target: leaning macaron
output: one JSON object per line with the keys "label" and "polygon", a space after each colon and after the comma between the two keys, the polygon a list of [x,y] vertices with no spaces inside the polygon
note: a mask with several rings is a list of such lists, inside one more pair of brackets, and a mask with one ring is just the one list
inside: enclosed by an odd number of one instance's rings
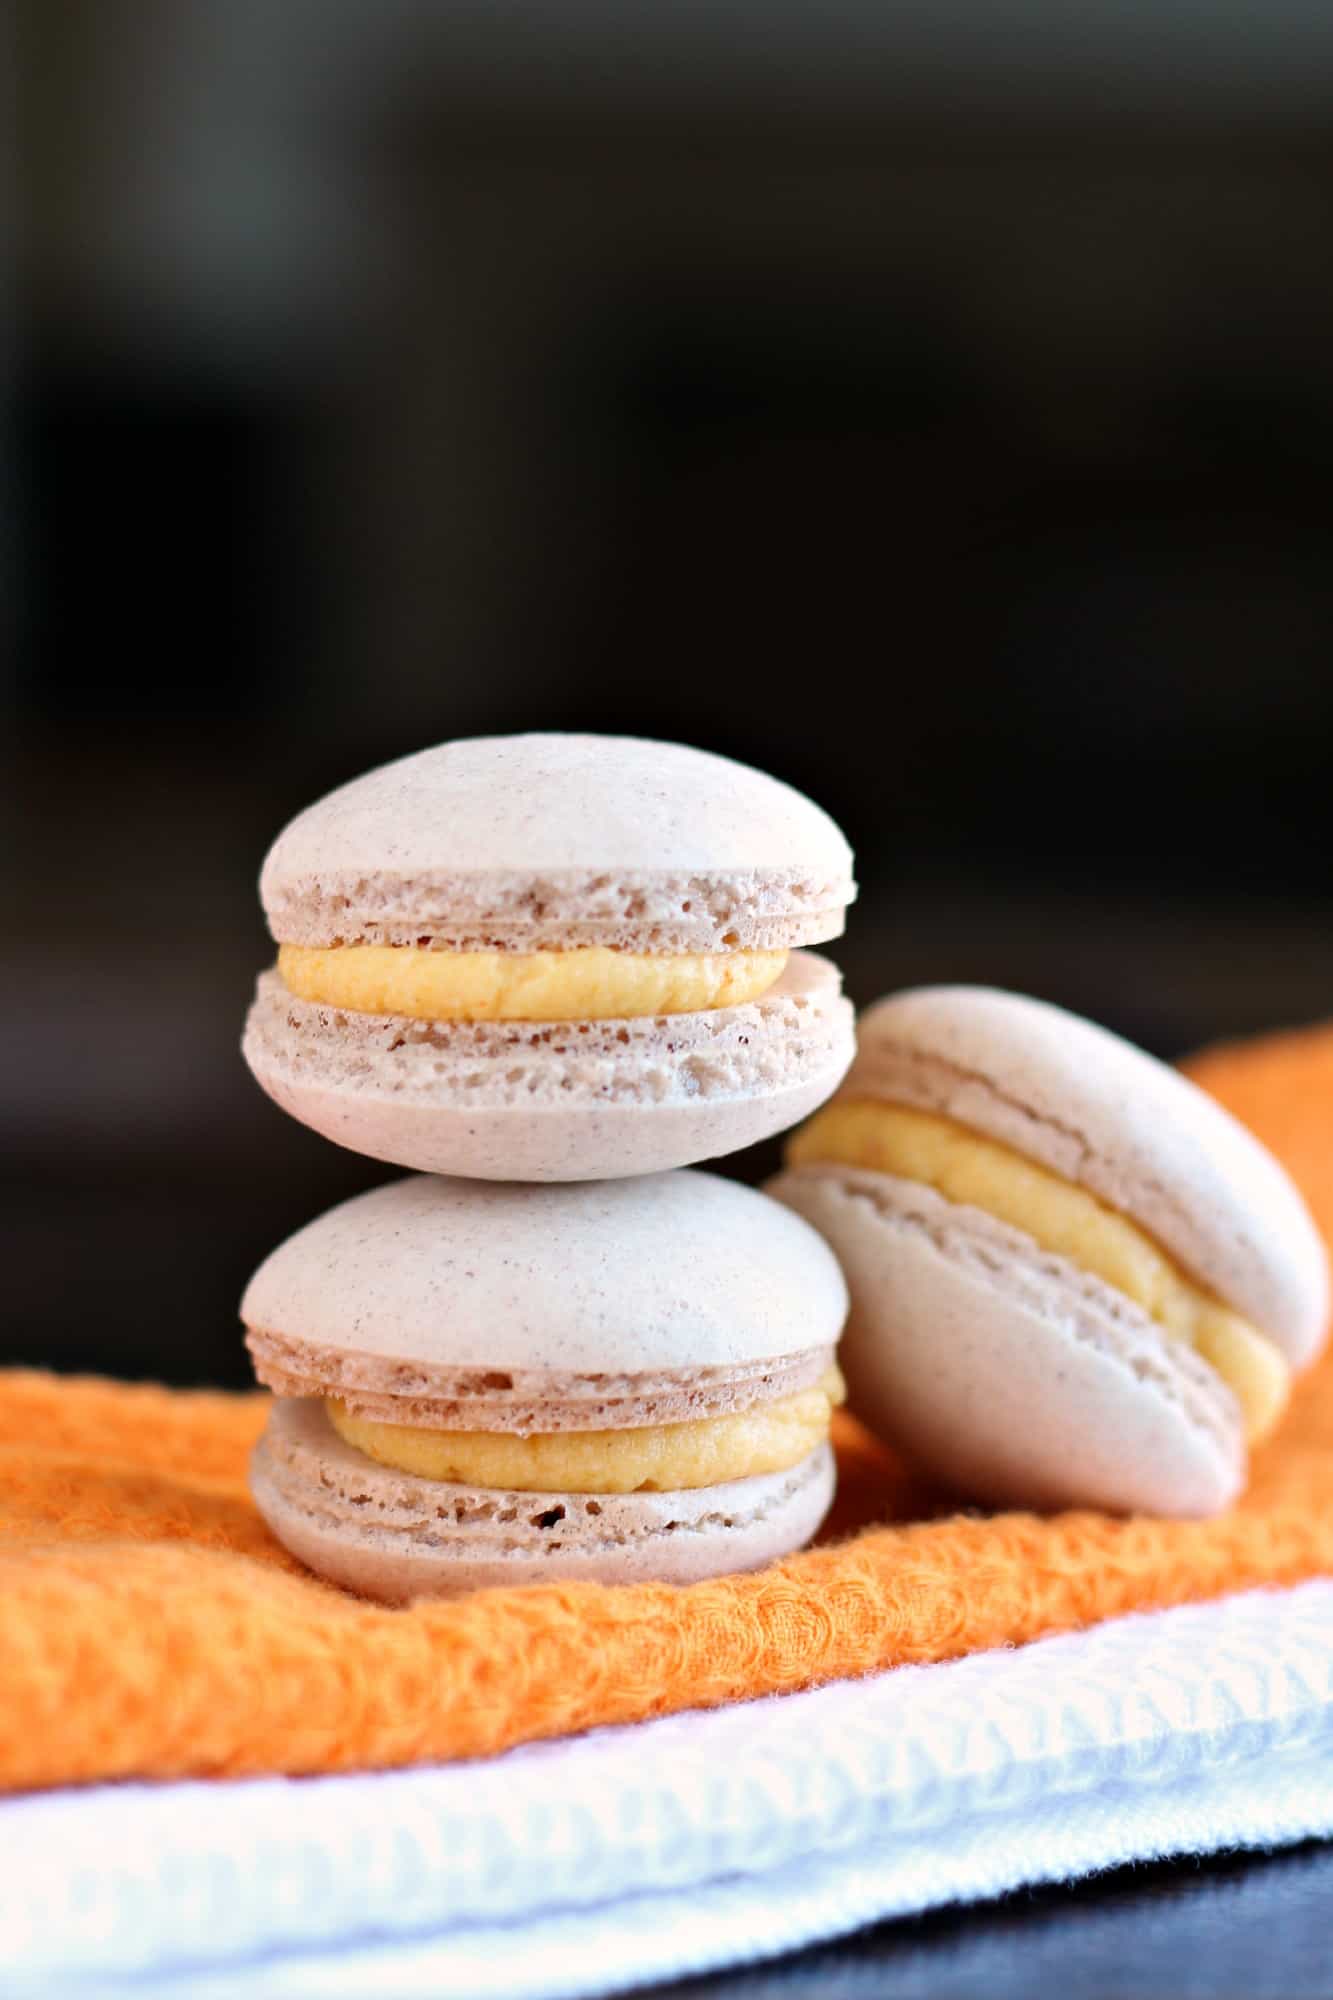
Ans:
{"label": "leaning macaron", "polygon": [[881,1433],[966,1495],[990,1502],[1206,1516],[1227,1507],[1245,1485],[1247,1450],[1279,1422],[1294,1372],[1311,1363],[1325,1340],[1329,1302],[1326,1252],[1294,1184],[1256,1139],[1190,1081],[1104,1029],[1036,1000],[986,989],[940,986],[907,992],[874,1005],[861,1020],[858,1057],[842,1091],[794,1139],[769,1191],[816,1225],[841,1257],[853,1304],[843,1350],[851,1406]]}
{"label": "leaning macaron", "polygon": [[382,1601],[575,1578],[614,1582],[650,1578],[678,1583],[762,1565],[803,1545],[822,1522],[833,1493],[830,1410],[842,1393],[833,1353],[846,1311],[846,1288],[835,1259],[813,1228],[755,1191],[704,1173],[682,1171],[612,1182],[530,1187],[414,1176],[336,1207],[281,1246],[254,1275],[241,1306],[257,1374],[278,1396],[251,1465],[252,1491],[273,1532],[298,1558],[330,1580]]}
{"label": "leaning macaron", "polygon": [[260,978],[243,1051],[261,1086],[286,1110],[332,1141],[375,1158],[426,1171],[495,1179],[559,1180],[633,1175],[720,1156],[790,1127],[832,1094],[853,1056],[853,1016],[833,964],[799,947],[839,936],[854,889],[848,843],[824,812],[787,785],[722,757],[678,745],[590,735],[534,734],[454,741],[368,773],[306,810],[279,835],[262,868],[261,893],[279,962]]}

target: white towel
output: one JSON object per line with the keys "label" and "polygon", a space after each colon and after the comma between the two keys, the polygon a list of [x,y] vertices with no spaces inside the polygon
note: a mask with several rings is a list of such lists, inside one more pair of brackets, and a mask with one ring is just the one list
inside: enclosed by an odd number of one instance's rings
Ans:
{"label": "white towel", "polygon": [[1119,1620],[1026,1647],[518,1750],[468,1765],[369,1776],[99,1788],[14,1799],[0,1807],[0,1987],[9,1999],[306,2000],[446,1994],[542,2000],[603,1993],[784,1952],[881,1919],[1146,1858],[1284,1843],[1333,1831],[1333,1581]]}

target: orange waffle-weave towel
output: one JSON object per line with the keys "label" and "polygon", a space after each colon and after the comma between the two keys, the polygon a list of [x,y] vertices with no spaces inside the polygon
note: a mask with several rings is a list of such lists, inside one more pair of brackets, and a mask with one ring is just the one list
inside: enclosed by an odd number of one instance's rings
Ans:
{"label": "orange waffle-weave towel", "polygon": [[[544,1586],[388,1611],[313,1580],[274,1544],[247,1497],[245,1459],[264,1419],[265,1397],[176,1392],[25,1372],[0,1376],[0,1788],[23,1788],[128,1776],[325,1772],[482,1755],[520,1742],[1036,1638],[1127,1612],[1333,1572],[1333,1358],[1303,1383],[1282,1432],[1257,1458],[1249,1494],[1231,1514],[1207,1524],[1115,1519],[1087,1511],[1054,1517],[950,1515],[849,1418],[837,1430],[842,1489],[831,1541],[761,1573],[688,1587]],[[1333,1228],[1333,1026],[1206,1053],[1191,1071],[1267,1140],[1300,1181],[1327,1237]]]}

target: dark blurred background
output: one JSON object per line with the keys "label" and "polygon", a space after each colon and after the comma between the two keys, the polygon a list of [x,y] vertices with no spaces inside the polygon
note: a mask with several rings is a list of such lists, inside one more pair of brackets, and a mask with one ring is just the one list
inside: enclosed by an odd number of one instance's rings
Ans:
{"label": "dark blurred background", "polygon": [[385,1174],[280,1117],[247,1078],[236,1045],[252,978],[269,953],[253,886],[264,848],[295,809],[371,764],[460,733],[561,726],[683,737],[768,768],[814,794],[850,831],[864,891],[840,955],[854,998],[941,977],[1015,985],[1087,1011],[1168,1056],[1206,1039],[1319,1016],[1333,1005],[1330,760],[1333,749],[1333,13],[1319,0],[1143,0],[626,6],[603,0],[174,0],[172,5],[44,1],[19,28],[16,273],[24,328],[7,421],[5,875],[3,1072],[8,1131],[5,1358],[195,1381],[245,1381],[234,1305],[251,1266],[294,1225]]}

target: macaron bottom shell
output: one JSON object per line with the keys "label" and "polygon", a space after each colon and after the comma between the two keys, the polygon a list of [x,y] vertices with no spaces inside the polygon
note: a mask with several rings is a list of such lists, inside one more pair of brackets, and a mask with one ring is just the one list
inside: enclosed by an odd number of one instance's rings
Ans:
{"label": "macaron bottom shell", "polygon": [[787,1129],[824,1103],[844,1077],[854,1054],[854,1017],[834,965],[814,953],[793,952],[780,979],[757,1000],[715,1010],[638,1019],[567,1023],[424,1023],[403,1017],[348,1013],[290,995],[275,971],[262,975],[245,1030],[245,1057],[261,1086],[282,1108],[333,1142],[391,1164],[474,1179],[552,1181],[635,1176],[728,1154]]}
{"label": "macaron bottom shell", "polygon": [[685,1491],[599,1495],[510,1492],[449,1484],[382,1467],[337,1437],[320,1400],[278,1398],[251,1460],[251,1486],[257,1505],[277,1539],[306,1566],[335,1584],[383,1602],[399,1604],[417,1596],[451,1596],[482,1588],[580,1580],[613,1583],[652,1580],[683,1584],[764,1565],[800,1547],[814,1535],[831,1505],[835,1479],[832,1448],[825,1442],[788,1470]]}
{"label": "macaron bottom shell", "polygon": [[1241,1413],[1234,1394],[1209,1365],[1117,1290],[980,1210],[953,1203],[926,1186],[862,1168],[811,1164],[785,1171],[765,1189],[814,1225],[840,1257],[853,1304],[839,1353],[852,1411],[906,1455],[971,1500],[1044,1509],[1082,1507],[1186,1517],[1205,1517],[1227,1508],[1244,1486],[1246,1460]]}

